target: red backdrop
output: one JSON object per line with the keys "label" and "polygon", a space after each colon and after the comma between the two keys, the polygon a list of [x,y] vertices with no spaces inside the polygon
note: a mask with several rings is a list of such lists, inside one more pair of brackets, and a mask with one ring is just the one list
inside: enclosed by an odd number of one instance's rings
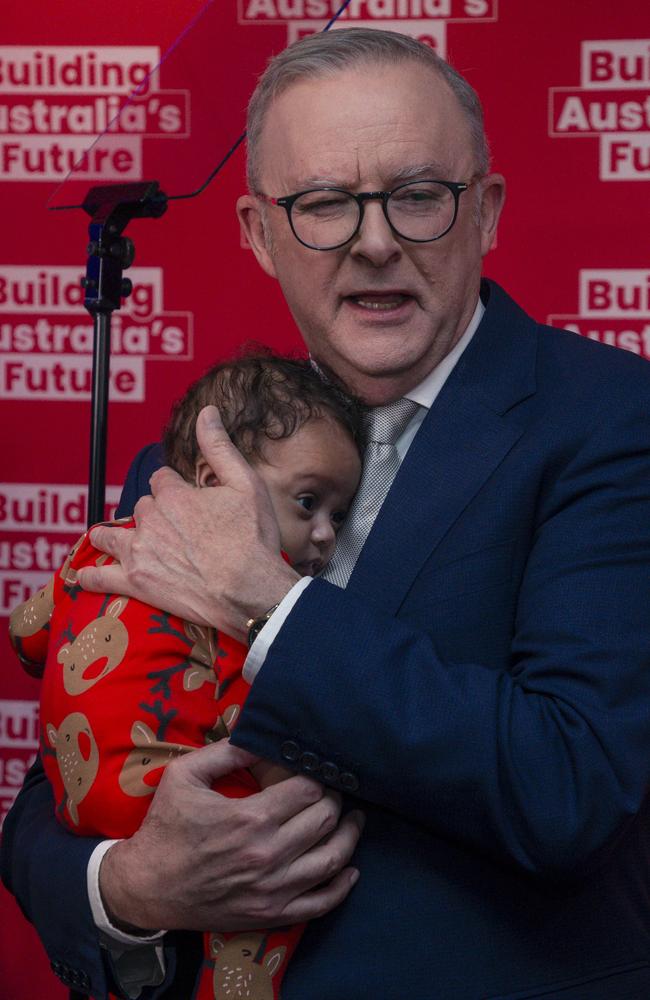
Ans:
{"label": "red backdrop", "polygon": [[[0,690],[0,813],[7,811],[38,744],[37,686],[14,663],[3,628],[10,608],[42,584],[84,525],[88,459],[88,375],[92,348],[91,323],[81,304],[78,281],[85,268],[86,224],[83,212],[47,212],[48,198],[65,205],[94,182],[159,177],[169,194],[194,188],[242,132],[246,99],[268,56],[302,34],[321,29],[339,0],[218,0],[184,39],[111,134],[85,161],[83,179],[56,192],[68,167],[203,6],[196,0],[172,5],[156,0],[116,0],[90,5],[83,0],[65,0],[54,18],[51,0],[26,0],[4,9],[0,54],[0,193],[4,238],[0,243],[0,379],[2,463],[0,491],[0,615],[2,619]],[[650,218],[650,34],[646,5],[635,0],[605,0],[518,2],[511,0],[352,0],[345,21],[393,28],[423,38],[465,74],[483,97],[495,168],[508,177],[508,201],[495,248],[486,261],[486,273],[500,281],[536,318],[650,357],[650,264],[647,235]],[[108,470],[109,502],[115,502],[130,459],[141,445],[158,438],[171,402],[206,366],[251,338],[285,349],[301,343],[276,286],[259,271],[250,251],[242,245],[233,206],[244,187],[243,152],[240,148],[201,198],[173,204],[163,220],[134,223],[128,231],[138,245],[133,294],[114,323]],[[0,993],[13,1000],[66,996],[12,898],[0,888]]]}

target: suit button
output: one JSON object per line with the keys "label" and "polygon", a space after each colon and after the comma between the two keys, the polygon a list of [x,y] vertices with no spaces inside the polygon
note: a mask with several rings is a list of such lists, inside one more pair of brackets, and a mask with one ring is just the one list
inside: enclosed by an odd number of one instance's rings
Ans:
{"label": "suit button", "polygon": [[320,758],[315,754],[311,752],[304,752],[300,758],[300,764],[303,771],[310,773],[318,771],[320,763]]}
{"label": "suit button", "polygon": [[281,752],[283,759],[292,762],[297,761],[300,756],[300,746],[294,741],[284,741],[281,746]]}
{"label": "suit button", "polygon": [[333,784],[338,783],[339,775],[339,769],[335,763],[326,761],[320,765],[319,771],[324,780]]}
{"label": "suit button", "polygon": [[347,792],[354,792],[358,790],[359,786],[359,782],[357,776],[350,772],[343,772],[340,776],[340,787]]}

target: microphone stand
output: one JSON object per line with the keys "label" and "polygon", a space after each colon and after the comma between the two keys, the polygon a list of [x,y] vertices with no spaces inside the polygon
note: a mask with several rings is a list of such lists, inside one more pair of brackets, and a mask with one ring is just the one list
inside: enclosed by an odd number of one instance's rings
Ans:
{"label": "microphone stand", "polygon": [[84,306],[93,318],[94,331],[91,406],[90,460],[87,526],[104,520],[109,382],[111,316],[133,289],[130,279],[123,277],[123,271],[130,267],[135,257],[135,247],[131,238],[121,235],[132,218],[159,218],[166,212],[168,200],[156,180],[94,187],[88,191],[82,206],[91,219],[89,226],[88,258],[85,277],[80,280],[85,291]]}

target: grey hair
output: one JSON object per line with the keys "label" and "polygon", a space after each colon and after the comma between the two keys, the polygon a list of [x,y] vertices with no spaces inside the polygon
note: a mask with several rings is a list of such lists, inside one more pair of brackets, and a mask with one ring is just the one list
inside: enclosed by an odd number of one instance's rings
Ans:
{"label": "grey hair", "polygon": [[416,61],[430,68],[444,80],[455,95],[463,111],[468,125],[476,159],[477,173],[488,173],[490,162],[489,144],[485,133],[483,112],[479,97],[467,80],[428,46],[406,35],[378,29],[358,28],[347,28],[314,34],[296,42],[272,58],[260,78],[248,105],[247,126],[247,176],[250,189],[254,191],[260,182],[259,146],[267,112],[275,99],[300,80],[334,75],[340,71],[359,64]]}

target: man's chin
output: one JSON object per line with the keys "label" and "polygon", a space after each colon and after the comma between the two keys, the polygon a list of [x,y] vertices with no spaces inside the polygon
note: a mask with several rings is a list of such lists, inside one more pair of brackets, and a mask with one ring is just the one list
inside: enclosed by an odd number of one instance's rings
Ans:
{"label": "man's chin", "polygon": [[[342,354],[330,356],[325,360],[318,357],[314,358],[316,365],[326,379],[344,390],[357,396],[370,405],[381,405],[376,399],[387,395],[394,399],[419,383],[427,373],[426,360],[423,356],[410,357],[386,351],[376,351],[374,356],[369,344],[367,349],[358,351],[353,354]],[[354,334],[350,334],[351,342]]]}

